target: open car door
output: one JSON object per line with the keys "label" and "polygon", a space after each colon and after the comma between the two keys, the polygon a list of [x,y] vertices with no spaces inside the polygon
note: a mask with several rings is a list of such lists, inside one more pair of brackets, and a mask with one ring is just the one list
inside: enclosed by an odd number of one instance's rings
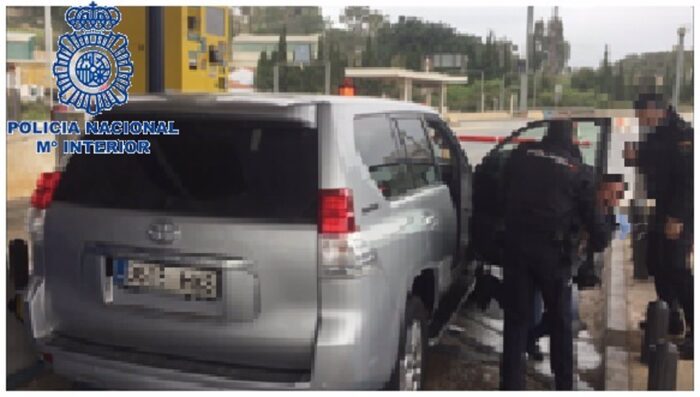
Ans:
{"label": "open car door", "polygon": [[[472,258],[480,262],[498,266],[502,266],[505,204],[504,181],[504,169],[512,151],[522,142],[540,141],[547,131],[550,120],[533,121],[513,132],[489,151],[480,164],[476,166],[473,177],[473,211],[470,228],[470,253]],[[574,135],[580,148],[584,163],[596,168],[596,177],[600,180],[607,168],[607,155],[612,120],[606,118],[580,117],[571,119],[574,123]],[[582,252],[580,260],[593,261],[592,252]]]}

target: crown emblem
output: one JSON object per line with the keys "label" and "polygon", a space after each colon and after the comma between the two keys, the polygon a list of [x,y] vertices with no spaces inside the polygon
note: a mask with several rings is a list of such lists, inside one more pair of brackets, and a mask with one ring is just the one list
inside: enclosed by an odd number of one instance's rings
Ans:
{"label": "crown emblem", "polygon": [[86,7],[69,7],[65,14],[65,19],[67,23],[72,29],[77,31],[82,30],[112,30],[121,20],[121,14],[117,8],[113,7],[100,7],[93,1]]}
{"label": "crown emblem", "polygon": [[116,7],[98,7],[93,1],[88,7],[70,7],[65,14],[66,23],[73,28],[72,32],[61,35],[58,40],[56,56],[52,70],[57,85],[59,102],[83,110],[92,115],[96,115],[120,105],[125,104],[128,100],[128,92],[134,71],[134,67],[128,47],[128,39],[126,35],[111,30],[121,21],[121,14]]}

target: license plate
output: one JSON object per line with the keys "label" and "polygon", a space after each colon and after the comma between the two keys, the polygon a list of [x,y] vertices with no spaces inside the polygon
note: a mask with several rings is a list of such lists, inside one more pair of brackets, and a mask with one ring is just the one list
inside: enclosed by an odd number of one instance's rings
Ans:
{"label": "license plate", "polygon": [[213,269],[207,269],[182,266],[174,266],[160,263],[123,259],[117,259],[113,260],[114,268],[114,286],[136,292],[156,292],[183,296],[187,300],[215,300],[219,297],[220,271]]}

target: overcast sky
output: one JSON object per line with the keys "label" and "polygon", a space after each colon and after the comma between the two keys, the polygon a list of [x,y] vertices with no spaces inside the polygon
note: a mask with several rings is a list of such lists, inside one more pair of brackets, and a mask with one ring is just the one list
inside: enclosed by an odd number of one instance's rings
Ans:
{"label": "overcast sky", "polygon": [[[682,26],[692,29],[693,7],[620,7],[559,7],[559,14],[563,22],[564,36],[571,46],[571,54],[569,65],[575,67],[587,66],[596,67],[602,61],[605,43],[609,45],[611,60],[616,60],[633,53],[671,50],[678,38],[677,29]],[[493,30],[497,37],[507,37],[517,45],[521,54],[525,44],[527,11],[525,7],[441,7],[421,8],[379,7],[380,11],[389,16],[395,22],[399,15],[416,16],[428,21],[444,22],[454,27],[459,31],[485,37],[489,30]],[[551,7],[534,6],[534,21],[543,18],[547,21],[554,11]],[[343,7],[324,7],[322,12],[336,22]],[[693,35],[692,31],[685,35],[685,49],[692,49]]]}

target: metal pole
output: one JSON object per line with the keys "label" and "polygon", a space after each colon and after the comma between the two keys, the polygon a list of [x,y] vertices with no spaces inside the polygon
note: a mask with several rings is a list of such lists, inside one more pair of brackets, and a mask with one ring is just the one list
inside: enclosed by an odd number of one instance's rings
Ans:
{"label": "metal pole", "polygon": [[279,66],[280,65],[276,64],[273,67],[273,92],[277,93],[278,91],[279,93]]}
{"label": "metal pole", "polygon": [[328,30],[326,29],[324,33],[323,42],[323,59],[325,66],[325,84],[324,89],[326,95],[330,95],[331,91],[331,67],[329,49],[329,43]]}
{"label": "metal pole", "polygon": [[524,70],[521,71],[521,87],[519,109],[521,113],[526,114],[527,110],[528,90],[528,81],[527,81],[529,70],[529,60],[531,49],[531,42],[534,10],[533,6],[528,6],[527,9],[526,43],[525,56],[525,61]]}
{"label": "metal pole", "polygon": [[510,113],[512,116],[514,109],[514,95],[515,94],[511,93],[510,98]]}
{"label": "metal pole", "polygon": [[502,76],[500,90],[499,100],[498,107],[499,111],[503,111],[504,91],[505,80],[505,76],[506,75]]}
{"label": "metal pole", "polygon": [[663,342],[667,337],[669,321],[669,309],[667,303],[661,300],[656,300],[658,301],[649,302],[646,313],[646,323],[642,340],[641,353],[640,360],[644,363],[648,363],[649,359],[649,349],[650,347]]}
{"label": "metal pole", "polygon": [[649,361],[647,390],[664,390],[671,391],[676,390],[677,382],[678,351],[675,345],[667,341],[663,341],[649,347]]}
{"label": "metal pole", "polygon": [[685,27],[680,27],[678,30],[678,40],[679,38],[677,49],[677,62],[676,67],[675,86],[673,94],[672,104],[674,108],[678,108],[681,84],[681,80],[683,73],[683,63],[684,53],[683,48],[684,36],[686,32]]}
{"label": "metal pole", "polygon": [[[52,56],[53,54],[52,37],[51,6],[44,6],[44,23],[45,27],[44,31],[45,37],[45,48],[47,65],[49,70],[51,70]],[[53,80],[50,80],[49,85],[49,109],[53,109]]]}
{"label": "metal pole", "polygon": [[533,88],[532,107],[533,109],[536,108],[536,102],[537,96],[536,98],[537,90],[537,72],[534,72],[533,75]]}
{"label": "metal pole", "polygon": [[440,87],[440,112],[443,116],[445,115],[447,111],[446,104],[446,86],[443,82]]}
{"label": "metal pole", "polygon": [[153,93],[162,93],[164,90],[164,72],[165,68],[164,53],[165,44],[164,37],[164,7],[147,7],[148,40],[147,38],[148,50],[148,92]]}
{"label": "metal pole", "polygon": [[484,99],[485,101],[484,92],[484,72],[482,69],[481,74],[481,111],[483,114],[484,110]]}

